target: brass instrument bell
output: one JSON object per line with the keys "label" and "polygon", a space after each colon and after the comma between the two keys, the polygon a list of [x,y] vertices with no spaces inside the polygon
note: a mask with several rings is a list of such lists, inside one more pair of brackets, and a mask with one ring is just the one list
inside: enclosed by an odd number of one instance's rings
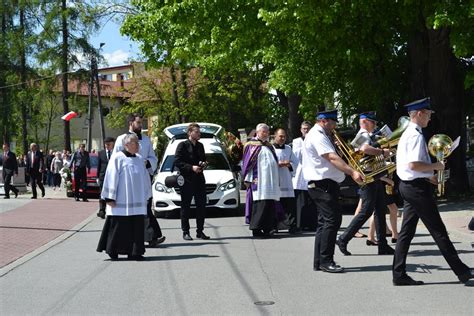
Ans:
{"label": "brass instrument bell", "polygon": [[[452,139],[448,136],[444,134],[436,134],[431,137],[428,143],[428,148],[431,155],[437,159],[437,161],[444,162],[447,157],[451,154],[451,148],[453,143]],[[438,197],[443,196],[445,191],[445,183],[446,179],[444,170],[440,170],[437,174],[438,180]]]}

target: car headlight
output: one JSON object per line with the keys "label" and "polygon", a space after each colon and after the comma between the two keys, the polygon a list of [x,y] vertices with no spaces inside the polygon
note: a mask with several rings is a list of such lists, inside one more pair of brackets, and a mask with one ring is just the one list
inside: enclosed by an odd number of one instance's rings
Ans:
{"label": "car headlight", "polygon": [[220,185],[218,189],[220,191],[225,191],[233,189],[236,187],[236,181],[233,179],[225,183]]}
{"label": "car headlight", "polygon": [[155,185],[155,190],[159,192],[167,193],[171,193],[172,191],[172,189],[167,187],[163,184],[159,182],[156,182]]}

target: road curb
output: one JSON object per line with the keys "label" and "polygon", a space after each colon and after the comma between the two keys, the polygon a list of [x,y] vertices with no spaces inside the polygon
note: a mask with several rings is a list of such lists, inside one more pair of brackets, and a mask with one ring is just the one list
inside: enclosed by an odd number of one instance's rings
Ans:
{"label": "road curb", "polygon": [[71,228],[70,230],[52,240],[29,253],[21,257],[1,268],[0,269],[0,278],[7,274],[13,270],[39,255],[58,244],[62,243],[64,241],[75,234],[91,222],[94,218],[98,217],[97,216],[95,211],[94,213],[80,223]]}

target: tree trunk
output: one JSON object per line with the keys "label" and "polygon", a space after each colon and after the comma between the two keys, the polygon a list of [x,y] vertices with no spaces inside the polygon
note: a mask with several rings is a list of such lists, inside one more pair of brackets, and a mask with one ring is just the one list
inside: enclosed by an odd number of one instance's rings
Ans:
{"label": "tree trunk", "polygon": [[[66,0],[62,0],[62,54],[61,59],[62,81],[62,101],[64,115],[69,112],[68,99],[68,32],[67,11]],[[71,151],[71,143],[70,126],[69,121],[64,121],[64,149]]]}
{"label": "tree trunk", "polygon": [[174,65],[170,65],[170,71],[172,87],[172,102],[175,107],[178,111],[178,116],[177,118],[179,122],[184,123],[185,121],[183,114],[180,107],[179,98],[177,88],[178,83],[177,82],[176,73]]}
{"label": "tree trunk", "polygon": [[277,96],[280,102],[280,104],[288,109],[287,133],[289,141],[300,136],[300,131],[299,133],[301,122],[303,121],[302,117],[299,113],[299,107],[302,99],[300,95],[293,93],[288,96],[281,91],[277,90]]}
{"label": "tree trunk", "polygon": [[408,98],[402,102],[404,104],[414,100],[430,96],[432,108],[436,111],[424,133],[427,140],[434,134],[440,133],[449,135],[453,140],[461,135],[461,142],[459,147],[448,160],[447,168],[452,172],[447,184],[447,192],[467,192],[469,185],[465,161],[466,140],[465,121],[465,93],[463,83],[464,76],[457,67],[457,60],[454,55],[450,44],[449,29],[445,28],[434,30],[429,30],[423,27],[423,29],[415,32],[409,37],[408,44],[409,72],[409,85]]}
{"label": "tree trunk", "polygon": [[453,140],[461,135],[461,141],[458,149],[454,151],[452,155],[448,160],[448,167],[451,173],[451,177],[448,181],[448,185],[452,192],[464,192],[468,191],[469,185],[465,160],[466,156],[466,138],[465,103],[464,76],[459,69],[457,60],[453,53],[450,43],[450,30],[446,28],[442,28],[437,30],[428,30],[430,48],[429,63],[429,87],[432,102],[436,107],[436,112],[437,121],[431,126],[434,128],[433,133],[441,133],[449,135]]}
{"label": "tree trunk", "polygon": [[[8,90],[4,88],[5,89],[0,89],[1,96],[0,101],[0,109],[3,114],[1,120],[0,131],[3,142],[9,142],[10,138],[9,134],[8,121],[10,116],[9,113],[10,106],[9,105],[9,100]],[[1,71],[0,76],[0,86],[2,87],[6,85],[6,73],[4,73],[8,67],[9,62],[8,59],[8,55],[6,51],[6,47],[2,48],[0,52],[0,67]],[[7,33],[7,20],[6,3],[2,0],[2,6],[4,10],[2,10],[1,23],[1,40],[6,43]]]}
{"label": "tree trunk", "polygon": [[[22,97],[20,101],[21,111],[22,138],[22,145],[23,153],[27,154],[28,150],[28,146],[27,123],[27,105],[26,100]],[[27,82],[26,71],[26,54],[25,49],[26,41],[24,40],[20,43],[20,80],[22,83],[22,87],[23,91],[27,91],[26,80]],[[24,20],[25,22],[24,13],[24,9],[22,5],[20,8],[20,26],[21,38],[24,39],[24,34],[25,29]]]}

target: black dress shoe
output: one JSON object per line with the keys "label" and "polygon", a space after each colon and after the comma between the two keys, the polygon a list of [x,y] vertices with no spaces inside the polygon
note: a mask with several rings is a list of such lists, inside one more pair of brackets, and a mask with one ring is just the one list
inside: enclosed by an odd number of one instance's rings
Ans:
{"label": "black dress shoe", "polygon": [[253,232],[252,233],[253,237],[264,237],[265,235],[261,230],[255,229],[251,231]]}
{"label": "black dress shoe", "polygon": [[42,191],[42,197],[45,197],[45,191]]}
{"label": "black dress shoe", "polygon": [[75,201],[79,201],[81,200],[77,197],[76,196]]}
{"label": "black dress shoe", "polygon": [[16,199],[18,196],[18,191],[16,191],[15,193],[14,191],[15,197]]}
{"label": "black dress shoe", "polygon": [[393,279],[393,285],[396,286],[411,286],[422,285],[425,283],[422,281],[417,281],[413,279],[409,276],[407,275],[405,275],[397,279]]}
{"label": "black dress shoe", "polygon": [[458,276],[458,279],[463,283],[467,283],[470,279],[474,279],[474,274],[472,269],[469,269],[468,271]]}
{"label": "black dress shoe", "polygon": [[111,260],[114,261],[118,260],[118,254],[108,254]]}
{"label": "black dress shoe", "polygon": [[88,200],[89,199],[85,198],[84,197],[83,202],[88,202]]}
{"label": "black dress shoe", "polygon": [[105,211],[101,210],[97,213],[97,216],[103,219],[105,219],[106,214]]}
{"label": "black dress shoe", "polygon": [[376,246],[379,244],[376,242],[372,241],[368,239],[366,241],[366,245],[369,246]]}
{"label": "black dress shoe", "polygon": [[192,241],[194,239],[190,236],[189,232],[183,232],[183,239],[188,241]]}
{"label": "black dress shoe", "polygon": [[340,273],[344,271],[344,269],[340,266],[336,264],[333,262],[334,263],[326,264],[320,264],[319,268],[320,268],[321,271],[331,273]]}
{"label": "black dress shoe", "polygon": [[10,199],[10,197],[9,196],[5,196],[5,197],[2,198],[4,199]]}
{"label": "black dress shoe", "polygon": [[336,240],[336,244],[339,248],[342,253],[346,256],[348,256],[352,254],[347,250],[347,243],[343,241],[339,238],[337,239]]}
{"label": "black dress shoe", "polygon": [[206,235],[202,232],[199,232],[196,234],[196,238],[205,240],[209,240],[210,238],[210,237]]}
{"label": "black dress shoe", "polygon": [[128,255],[128,259],[130,260],[141,261],[145,261],[145,257],[142,255]]}
{"label": "black dress shoe", "polygon": [[391,247],[387,245],[386,245],[382,247],[379,247],[378,251],[378,255],[393,255],[395,252],[395,250]]}
{"label": "black dress shoe", "polygon": [[35,196],[31,197],[31,199],[38,199],[36,198],[38,197]]}

